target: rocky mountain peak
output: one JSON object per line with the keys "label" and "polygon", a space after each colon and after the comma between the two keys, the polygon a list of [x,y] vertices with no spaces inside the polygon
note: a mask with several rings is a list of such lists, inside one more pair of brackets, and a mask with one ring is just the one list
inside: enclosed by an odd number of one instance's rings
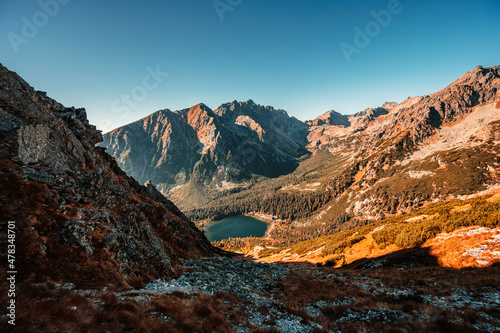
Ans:
{"label": "rocky mountain peak", "polygon": [[[379,107],[375,108],[368,108],[363,111],[357,113],[352,116],[353,117],[362,117],[369,121],[375,120],[379,116],[388,114],[389,112],[386,108],[382,107]],[[383,104],[386,105],[386,104],[387,103]]]}
{"label": "rocky mountain peak", "polygon": [[341,126],[348,127],[351,125],[347,116],[341,114],[337,112],[332,109],[332,110],[328,111],[314,119],[315,120],[306,121],[306,125],[307,124],[311,126],[320,126],[324,125],[335,126]]}
{"label": "rocky mountain peak", "polygon": [[[160,117],[147,117],[147,125],[126,126],[119,130],[104,135],[104,145],[125,171],[141,182],[151,179],[165,195],[177,190],[198,192],[201,188],[196,184],[203,184],[205,189],[215,188],[219,191],[242,182],[246,182],[255,175],[276,176],[296,166],[296,159],[307,152],[304,147],[307,125],[296,119],[288,116],[286,111],[256,104],[251,100],[244,102],[225,103],[213,111],[204,104],[198,104],[190,108],[165,114]],[[143,124],[144,120],[138,122]]]}
{"label": "rocky mountain peak", "polygon": [[396,102],[390,102],[389,101],[385,102],[382,106],[382,108],[387,109],[385,110],[389,110],[393,109],[398,106],[398,103]]}
{"label": "rocky mountain peak", "polygon": [[497,86],[500,79],[500,66],[490,67],[485,68],[481,66],[478,66],[464,74],[441,91],[433,94],[430,96],[436,95],[436,97],[451,97],[446,95],[455,90],[459,93],[466,94],[468,88],[471,90],[480,90],[484,87],[488,86],[489,87],[485,93],[489,95],[489,93],[496,93],[498,90]]}
{"label": "rocky mountain peak", "polygon": [[210,108],[204,104],[200,103],[184,111],[185,112],[187,111],[186,115],[188,124],[196,130],[198,130],[203,127],[207,126],[207,125],[212,123],[215,116],[214,112]]}
{"label": "rocky mountain peak", "polygon": [[472,112],[474,107],[496,100],[500,99],[500,66],[485,68],[479,66],[466,73],[445,88],[435,93],[423,97],[406,108],[401,108],[398,115],[393,120],[394,128],[400,131],[404,128],[409,129],[412,133],[413,142],[418,145],[426,139],[434,134],[438,128],[444,124],[452,123],[462,118]]}
{"label": "rocky mountain peak", "polygon": [[290,117],[286,111],[279,109],[274,109],[273,107],[256,104],[253,100],[249,99],[249,100],[243,102],[235,101],[229,103],[225,103],[218,107],[214,112],[218,115],[224,119],[228,118],[232,119],[240,115],[244,115],[258,119],[270,116],[280,116],[290,118]]}

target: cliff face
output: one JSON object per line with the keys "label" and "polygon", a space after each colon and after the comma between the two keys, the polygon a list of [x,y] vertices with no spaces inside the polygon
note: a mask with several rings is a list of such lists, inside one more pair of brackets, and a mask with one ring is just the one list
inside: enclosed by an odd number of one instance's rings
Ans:
{"label": "cliff face", "polygon": [[[0,202],[3,222],[16,221],[18,255],[18,269],[21,279],[29,278],[43,281],[70,282],[80,287],[124,286],[133,279],[147,280],[156,277],[168,277],[175,274],[180,258],[193,258],[212,255],[214,250],[200,231],[170,202],[160,195],[152,185],[142,186],[119,169],[115,161],[102,148],[94,146],[103,139],[100,132],[87,121],[85,109],[67,108],[32,88],[16,74],[0,65],[0,191]],[[4,222],[2,229],[7,227]]]}
{"label": "cliff face", "polygon": [[196,192],[214,192],[241,186],[256,176],[264,176],[273,177],[290,172],[296,165],[296,158],[306,153],[305,144],[306,125],[294,118],[289,117],[285,111],[257,105],[252,101],[242,102],[235,102],[222,105],[214,111],[203,104],[199,104],[187,109],[178,111],[162,110],[131,124],[117,129],[105,135],[103,145],[111,155],[115,157],[123,170],[141,182],[151,180],[165,195],[183,191],[189,196]]}

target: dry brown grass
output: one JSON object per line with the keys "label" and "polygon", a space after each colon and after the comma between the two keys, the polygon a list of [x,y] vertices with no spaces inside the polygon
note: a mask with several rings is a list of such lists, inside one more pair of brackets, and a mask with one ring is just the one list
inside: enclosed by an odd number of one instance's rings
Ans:
{"label": "dry brown grass", "polygon": [[[34,284],[30,281],[25,281],[19,285],[19,294],[25,297],[20,297],[17,310],[18,316],[14,332],[168,332],[233,332],[233,326],[241,323],[249,326],[246,313],[236,309],[237,305],[243,305],[242,301],[235,296],[218,293],[212,297],[201,294],[193,296],[181,293],[158,297],[147,304],[128,300],[120,301],[114,292],[108,291],[101,293],[98,300],[92,301],[86,297],[63,290],[55,290],[53,284]],[[167,321],[161,318],[165,316],[169,317]]]}
{"label": "dry brown grass", "polygon": [[[301,264],[295,266],[285,277],[278,281],[279,291],[275,294],[284,305],[277,310],[302,318],[304,324],[312,320],[322,325],[323,329],[314,332],[327,332],[339,330],[343,332],[358,331],[387,332],[465,332],[473,330],[471,325],[478,319],[474,312],[443,311],[423,302],[420,296],[424,294],[445,297],[453,294],[458,287],[473,290],[500,285],[500,266],[457,270],[434,266],[408,267],[402,271],[391,267],[381,267],[374,269],[355,269],[350,266],[340,269]],[[147,304],[133,301],[120,301],[112,291],[102,292],[96,302],[67,291],[54,290],[54,283],[33,284],[32,280],[19,284],[19,294],[28,296],[20,299],[18,312],[20,316],[15,332],[211,332],[232,332],[234,327],[241,323],[253,332],[262,332],[248,323],[248,314],[243,309],[256,306],[237,297],[219,292],[213,296],[178,293],[156,297]],[[412,318],[389,324],[379,322],[335,323],[348,310],[363,312],[377,311],[382,307],[410,314]],[[397,297],[385,294],[375,295],[370,291],[363,290],[359,284],[372,283],[379,280],[387,288],[401,289],[410,288],[417,294]],[[323,315],[313,319],[304,311],[304,306],[322,300],[334,302],[349,298],[353,300],[348,306],[328,306],[321,309]],[[271,315],[270,324],[277,320],[265,305],[255,309],[263,315]],[[492,308],[484,311],[494,317],[500,316],[500,310]],[[428,316],[426,320],[417,320],[416,314]]]}
{"label": "dry brown grass", "polygon": [[348,290],[345,289],[345,284],[343,281],[333,278],[327,281],[322,280],[312,279],[309,275],[301,273],[300,271],[294,271],[289,273],[285,279],[277,280],[279,291],[280,289],[280,298],[283,303],[289,305],[293,308],[295,304],[301,305],[310,303],[313,300],[320,300],[331,301],[343,298],[351,294],[355,294],[362,293],[361,289],[354,287]]}
{"label": "dry brown grass", "polygon": [[11,169],[15,167],[15,162],[10,159],[4,159],[0,160],[0,170],[2,170]]}
{"label": "dry brown grass", "polygon": [[[36,276],[35,282],[42,283],[47,281],[64,282],[70,281],[80,288],[100,289],[108,285],[125,287],[126,284],[116,265],[112,261],[108,252],[97,247],[92,258],[82,249],[77,249],[63,243],[59,234],[62,222],[76,217],[75,207],[68,205],[66,213],[61,213],[58,209],[59,205],[54,195],[55,191],[50,189],[44,184],[28,181],[24,181],[20,175],[15,173],[2,173],[0,177],[0,192],[9,198],[8,205],[2,205],[3,217],[7,219],[16,221],[16,227],[19,231],[16,240],[16,246],[23,249],[17,254],[18,282],[29,278],[32,273]],[[98,230],[96,230],[96,240],[99,240]],[[41,249],[45,248],[45,254]]]}
{"label": "dry brown grass", "polygon": [[[421,295],[425,294],[443,297],[450,296],[459,288],[465,288],[469,290],[475,290],[486,287],[497,287],[500,283],[500,267],[474,268],[455,270],[444,268],[437,265],[407,268],[403,270],[387,267],[366,270],[349,268],[337,269],[325,267],[320,268],[304,264],[280,282],[283,296],[281,300],[286,306],[289,312],[301,316],[300,312],[294,312],[299,305],[313,303],[319,299],[337,301],[347,297],[356,297],[350,305],[328,306],[321,308],[323,315],[313,320],[323,326],[323,330],[317,330],[317,332],[328,332],[332,331],[353,332],[363,331],[380,332],[469,332],[474,331],[472,326],[478,319],[476,313],[470,310],[460,311],[442,310],[424,302]],[[379,321],[336,324],[335,321],[342,317],[347,310],[365,312],[370,310],[377,311],[382,307],[406,313],[412,317],[393,323],[383,323]],[[360,277],[368,278],[368,281],[380,280],[387,288],[402,289],[411,288],[417,293],[407,296],[394,296],[382,294],[376,296],[370,292],[366,292],[352,282],[359,281]],[[312,272],[319,270],[326,274],[331,273],[344,277],[340,279],[332,277],[328,280],[318,279]],[[497,318],[500,313],[499,309],[490,309],[486,312]],[[417,319],[416,314],[425,315],[427,320]]]}
{"label": "dry brown grass", "polygon": [[[231,331],[231,326],[222,313],[229,312],[221,300],[216,297],[211,297],[204,295],[200,295],[193,300],[189,298],[180,298],[177,296],[164,296],[151,302],[149,307],[149,311],[154,311],[159,312],[171,318],[173,326],[182,331],[218,332],[227,332]],[[232,318],[234,319],[239,318],[240,313],[233,313]]]}
{"label": "dry brown grass", "polygon": [[145,316],[144,306],[133,302],[118,302],[114,294],[106,293],[103,297],[107,303],[102,306],[97,305],[86,297],[66,291],[51,290],[40,293],[40,286],[20,285],[23,297],[18,297],[18,317],[13,332],[103,332],[107,331],[116,332],[137,332],[141,331],[148,332],[162,332],[170,331],[170,324],[165,323],[158,319]]}

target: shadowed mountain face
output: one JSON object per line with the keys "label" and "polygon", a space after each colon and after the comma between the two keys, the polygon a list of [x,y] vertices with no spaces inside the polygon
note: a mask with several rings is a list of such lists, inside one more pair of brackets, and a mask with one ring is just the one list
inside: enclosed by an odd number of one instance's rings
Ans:
{"label": "shadowed mountain face", "polygon": [[296,159],[308,152],[305,148],[307,126],[284,111],[258,105],[250,100],[246,102],[235,102],[224,104],[213,111],[202,103],[187,109],[178,111],[162,110],[138,121],[122,127],[104,135],[103,145],[111,155],[115,157],[122,169],[140,182],[151,180],[164,194],[188,184],[192,187],[196,184],[203,185],[205,189],[216,190],[231,189],[257,176],[274,177],[291,172],[297,167]]}
{"label": "shadowed mountain face", "polygon": [[131,280],[173,276],[181,258],[194,258],[213,254],[213,249],[203,235],[171,202],[166,199],[150,184],[146,187],[142,186],[119,169],[114,159],[101,148],[94,145],[102,140],[100,132],[87,121],[85,109],[66,108],[41,92],[37,92],[17,75],[0,65],[0,194],[0,202],[3,221],[15,221],[18,234],[16,240],[19,251],[17,259],[18,282],[27,279],[34,279],[38,282],[72,283],[79,287],[98,288],[105,286],[125,287]]}

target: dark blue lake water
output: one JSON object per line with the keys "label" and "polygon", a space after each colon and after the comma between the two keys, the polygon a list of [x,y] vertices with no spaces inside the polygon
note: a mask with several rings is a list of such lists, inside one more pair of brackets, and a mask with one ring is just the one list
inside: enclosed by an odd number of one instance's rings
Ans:
{"label": "dark blue lake water", "polygon": [[209,223],[204,228],[205,234],[209,241],[219,241],[225,239],[239,237],[264,237],[268,227],[268,223],[262,221],[248,216],[241,215],[239,216],[229,217],[222,220]]}

